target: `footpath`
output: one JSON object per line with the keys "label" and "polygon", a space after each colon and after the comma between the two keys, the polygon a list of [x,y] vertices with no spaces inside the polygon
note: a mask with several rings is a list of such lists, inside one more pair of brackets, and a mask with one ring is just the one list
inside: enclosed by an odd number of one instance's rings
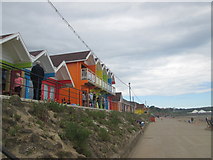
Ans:
{"label": "footpath", "polygon": [[206,124],[197,125],[189,123],[175,119],[164,118],[162,119],[157,119],[156,123],[151,123],[146,130],[144,135],[139,139],[137,144],[129,155],[129,158],[211,158],[211,131],[206,129]]}

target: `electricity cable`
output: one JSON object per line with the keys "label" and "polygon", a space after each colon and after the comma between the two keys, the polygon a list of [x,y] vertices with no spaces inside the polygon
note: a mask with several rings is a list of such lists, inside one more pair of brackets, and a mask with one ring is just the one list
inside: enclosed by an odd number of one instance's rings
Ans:
{"label": "electricity cable", "polygon": [[[103,61],[98,58],[98,57],[94,52],[89,46],[81,37],[71,25],[63,16],[59,11],[53,4],[50,0],[48,0],[48,2],[55,11],[59,16],[66,24],[75,35],[85,46],[85,47],[91,51],[95,57],[99,59],[99,61],[103,64],[108,68]],[[121,83],[128,87],[129,87],[128,84],[123,81],[117,76],[114,74],[113,74]],[[131,89],[137,99],[139,100],[139,99],[135,94],[132,89]]]}

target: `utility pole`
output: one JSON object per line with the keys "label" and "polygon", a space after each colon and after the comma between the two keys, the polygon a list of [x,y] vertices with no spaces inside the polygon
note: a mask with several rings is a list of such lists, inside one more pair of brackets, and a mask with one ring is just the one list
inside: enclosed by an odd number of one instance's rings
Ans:
{"label": "utility pole", "polygon": [[129,91],[130,103],[131,101],[131,91],[130,82],[129,84]]}
{"label": "utility pole", "polygon": [[130,82],[129,84],[129,92],[130,104],[130,110],[132,110],[131,103],[131,91]]}

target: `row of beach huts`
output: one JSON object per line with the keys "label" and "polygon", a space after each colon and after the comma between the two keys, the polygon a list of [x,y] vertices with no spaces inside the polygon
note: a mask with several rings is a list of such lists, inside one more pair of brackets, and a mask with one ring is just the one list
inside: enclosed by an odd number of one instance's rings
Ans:
{"label": "row of beach huts", "polygon": [[[45,74],[45,78],[42,82],[41,100],[51,100],[60,103],[65,103],[74,105],[92,107],[104,109],[142,114],[148,110],[145,105],[123,99],[122,92],[116,92],[115,86],[115,77],[113,73],[101,60],[90,51],[83,51],[72,53],[68,53],[49,55],[46,50],[28,51],[28,50],[19,32],[10,34],[3,35],[0,38],[0,42],[2,49],[1,59],[0,57],[2,74],[2,86],[1,95],[11,95],[15,94],[13,89],[15,74],[19,73],[24,80],[22,85],[21,96],[22,98],[33,99],[33,90],[32,83],[30,79],[30,72],[32,67],[36,61],[40,61],[40,64],[44,70]],[[82,94],[86,95],[86,103],[83,103]],[[89,95],[95,96],[98,99],[92,100]],[[95,100],[97,105],[93,105]]]}

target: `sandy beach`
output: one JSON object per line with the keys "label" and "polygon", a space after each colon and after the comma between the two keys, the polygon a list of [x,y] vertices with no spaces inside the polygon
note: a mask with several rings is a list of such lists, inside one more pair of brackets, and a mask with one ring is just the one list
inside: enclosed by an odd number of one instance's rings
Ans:
{"label": "sandy beach", "polygon": [[206,115],[201,116],[194,116],[194,123],[188,123],[188,120],[190,120],[191,116],[180,117],[174,118],[157,118],[155,122],[150,124],[146,130],[144,134],[139,140],[135,147],[130,154],[128,158],[211,158],[211,130],[207,128],[207,123],[206,125],[205,119]]}

